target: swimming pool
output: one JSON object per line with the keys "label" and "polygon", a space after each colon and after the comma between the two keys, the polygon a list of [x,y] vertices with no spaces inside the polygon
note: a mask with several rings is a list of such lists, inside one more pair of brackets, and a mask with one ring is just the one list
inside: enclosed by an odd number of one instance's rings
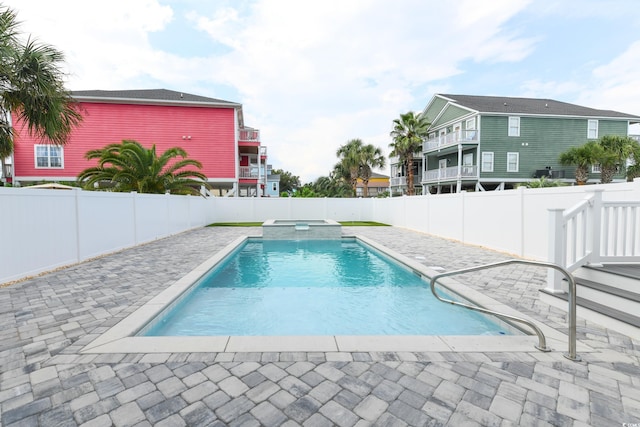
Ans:
{"label": "swimming pool", "polygon": [[138,332],[137,336],[280,336],[375,335],[502,335],[515,333],[504,322],[492,320],[479,313],[436,301],[428,288],[428,284],[420,274],[354,238],[336,240],[305,240],[293,241],[249,239],[207,272],[189,289]]}

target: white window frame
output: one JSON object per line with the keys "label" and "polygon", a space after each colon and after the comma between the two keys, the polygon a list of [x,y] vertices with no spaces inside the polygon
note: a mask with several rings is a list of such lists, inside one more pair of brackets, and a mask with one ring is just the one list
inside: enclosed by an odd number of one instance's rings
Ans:
{"label": "white window frame", "polygon": [[513,137],[519,137],[520,135],[520,128],[521,124],[520,121],[520,117],[517,117],[511,116],[509,117],[508,118],[508,136]]}
{"label": "white window frame", "polygon": [[475,117],[473,117],[471,118],[466,120],[465,125],[465,129],[468,130],[476,130],[476,122]]}
{"label": "white window frame", "polygon": [[591,167],[591,172],[594,173],[601,173],[601,166],[598,162],[598,164],[593,164]]}
{"label": "white window frame", "polygon": [[494,152],[482,152],[481,157],[482,160],[481,163],[482,172],[494,172]]}
{"label": "white window frame", "polygon": [[[517,152],[507,152],[507,163],[506,168],[507,168],[506,172],[519,172],[519,153]],[[515,157],[515,162],[513,161],[509,160],[514,157]],[[513,164],[515,163],[515,169],[510,166]]]}
{"label": "white window frame", "polygon": [[588,120],[587,127],[587,139],[598,139],[598,124],[599,126],[598,120]]}
{"label": "white window frame", "polygon": [[[59,146],[47,144],[35,144],[34,147],[34,163],[36,169],[64,169],[64,150],[62,146]],[[46,165],[39,165],[38,159],[46,159]],[[52,156],[52,150],[59,150],[59,156]],[[39,153],[39,149],[46,149],[46,155],[42,155],[42,153]],[[52,159],[56,159],[59,158],[59,164],[53,164]]]}
{"label": "white window frame", "polygon": [[462,170],[463,176],[467,176],[473,172],[473,153],[465,153],[463,154],[462,163]]}

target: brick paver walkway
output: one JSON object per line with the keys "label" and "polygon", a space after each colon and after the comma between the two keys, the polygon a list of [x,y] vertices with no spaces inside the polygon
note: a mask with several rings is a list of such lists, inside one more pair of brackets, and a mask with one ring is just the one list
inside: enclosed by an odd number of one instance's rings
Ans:
{"label": "brick paver walkway", "polygon": [[[260,234],[260,228],[202,228],[0,288],[0,418],[2,426],[225,426],[333,426],[438,426],[618,426],[640,424],[640,342],[579,319],[578,340],[598,351],[581,354],[583,362],[571,362],[561,356],[566,347],[553,352],[493,353],[382,352],[358,353],[245,353],[79,354],[80,349],[241,234]],[[509,258],[503,254],[393,227],[345,227],[344,232],[364,235],[429,266],[439,266],[449,270]],[[515,266],[462,277],[458,280],[560,330],[567,330],[564,313],[539,301],[538,290],[544,286],[545,271]]]}

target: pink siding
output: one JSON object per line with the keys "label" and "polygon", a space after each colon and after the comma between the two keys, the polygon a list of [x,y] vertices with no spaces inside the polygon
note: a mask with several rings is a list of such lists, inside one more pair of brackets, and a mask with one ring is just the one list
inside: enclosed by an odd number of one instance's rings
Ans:
{"label": "pink siding", "polygon": [[35,176],[50,176],[74,178],[82,170],[94,164],[83,157],[87,151],[98,148],[127,139],[133,139],[148,147],[155,143],[158,154],[171,147],[179,146],[186,150],[190,158],[200,161],[203,165],[203,173],[211,179],[235,177],[235,129],[234,118],[235,112],[233,108],[213,108],[91,103],[82,103],[84,120],[79,127],[75,129],[68,144],[64,146],[64,168],[35,169],[34,144],[41,144],[38,140],[29,136],[26,129],[16,123],[16,132],[14,156],[16,177]]}

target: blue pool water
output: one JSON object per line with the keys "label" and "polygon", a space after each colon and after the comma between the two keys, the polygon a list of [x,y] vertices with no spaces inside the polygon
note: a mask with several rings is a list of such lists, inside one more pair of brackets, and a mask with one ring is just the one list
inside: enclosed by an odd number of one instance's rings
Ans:
{"label": "blue pool water", "polygon": [[140,334],[147,336],[206,336],[229,335],[234,336],[289,335],[494,335],[511,333],[477,312],[437,301],[430,292],[428,283],[415,273],[353,239],[336,240],[268,241],[251,240],[200,279],[196,286],[166,312],[149,324]]}

